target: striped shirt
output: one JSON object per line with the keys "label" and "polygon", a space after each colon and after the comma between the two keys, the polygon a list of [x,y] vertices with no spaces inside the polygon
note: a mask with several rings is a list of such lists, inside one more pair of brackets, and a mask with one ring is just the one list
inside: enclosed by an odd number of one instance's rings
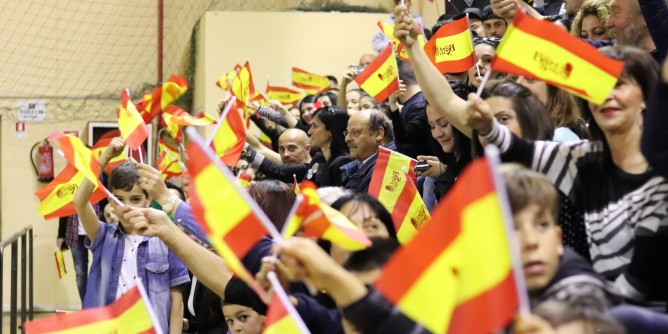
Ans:
{"label": "striped shirt", "polygon": [[[668,180],[655,174],[650,170],[640,174],[629,174],[618,168],[604,150],[603,143],[584,141],[565,143],[542,141],[529,142],[513,136],[507,128],[495,123],[493,130],[485,137],[486,141],[499,147],[505,160],[520,162],[531,168],[544,174],[583,212],[590,253],[594,269],[610,280],[616,280],[623,274],[631,262],[634,251],[639,244],[636,240],[668,235]],[[650,266],[661,265],[657,263],[646,263]],[[627,294],[639,297],[636,292]]]}

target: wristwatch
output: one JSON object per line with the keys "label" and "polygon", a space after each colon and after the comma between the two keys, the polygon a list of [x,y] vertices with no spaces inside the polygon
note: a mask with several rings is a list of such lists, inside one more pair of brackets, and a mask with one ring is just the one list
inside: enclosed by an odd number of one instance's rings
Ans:
{"label": "wristwatch", "polygon": [[175,205],[177,200],[178,199],[176,195],[172,195],[165,203],[161,204],[162,208],[163,211],[168,214],[172,214],[170,213],[175,209]]}

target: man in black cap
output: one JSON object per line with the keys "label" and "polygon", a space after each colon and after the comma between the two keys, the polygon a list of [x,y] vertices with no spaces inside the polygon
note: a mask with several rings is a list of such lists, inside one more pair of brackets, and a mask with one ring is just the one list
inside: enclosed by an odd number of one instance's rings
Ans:
{"label": "man in black cap", "polygon": [[501,38],[505,32],[508,25],[507,21],[503,18],[495,14],[492,9],[491,5],[488,5],[483,8],[482,13],[482,19],[484,31],[486,37],[491,37],[493,36]]}
{"label": "man in black cap", "polygon": [[469,27],[473,33],[475,31],[476,36],[483,37],[485,36],[482,20],[482,13],[480,9],[474,7],[470,7],[465,9],[462,13],[454,17],[455,20],[461,19],[468,14],[469,20]]}

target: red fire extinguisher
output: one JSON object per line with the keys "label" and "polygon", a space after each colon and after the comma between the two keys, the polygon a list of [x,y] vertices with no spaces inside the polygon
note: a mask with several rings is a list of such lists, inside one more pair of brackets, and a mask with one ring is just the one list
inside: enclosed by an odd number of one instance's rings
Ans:
{"label": "red fire extinguisher", "polygon": [[[48,183],[54,179],[53,148],[46,139],[44,141],[38,142],[32,147],[31,152],[31,161],[38,177],[38,182]],[[35,147],[38,147],[37,163],[35,162],[34,155],[34,151]]]}

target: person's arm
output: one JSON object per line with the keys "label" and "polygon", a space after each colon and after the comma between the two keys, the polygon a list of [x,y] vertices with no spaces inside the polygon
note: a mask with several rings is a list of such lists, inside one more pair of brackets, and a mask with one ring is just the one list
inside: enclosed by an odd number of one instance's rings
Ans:
{"label": "person's arm", "polygon": [[[82,225],[89,239],[93,240],[99,228],[99,220],[98,216],[90,202],[90,198],[95,186],[88,178],[84,178],[81,184],[75,193],[73,201],[76,210]],[[104,170],[106,165],[113,157],[117,156],[123,151],[125,144],[121,137],[114,137],[99,159],[101,170]]]}
{"label": "person's arm", "polygon": [[261,153],[254,150],[254,148],[250,148],[249,152],[246,156],[245,159],[249,161],[252,167],[263,173],[268,177],[274,179],[288,183],[293,183],[293,174],[299,180],[303,179],[309,168],[309,166],[305,164],[300,164],[292,166],[286,166],[267,158]]}
{"label": "person's arm", "polygon": [[[246,136],[246,141],[255,152],[257,152],[256,158],[264,160],[265,158],[276,164],[282,164],[282,160],[280,154],[268,148],[260,143],[259,139],[252,135]],[[256,166],[252,166],[256,168]]]}
{"label": "person's arm", "polygon": [[339,84],[339,93],[337,101],[337,106],[343,110],[347,110],[347,102],[348,104],[346,93],[347,95],[347,90],[348,86],[353,80],[356,75],[354,71],[349,68],[343,76]]}
{"label": "person's arm", "polygon": [[64,242],[65,244],[66,233],[67,223],[71,216],[66,216],[68,217],[60,217],[59,220],[59,224],[57,238],[57,248],[62,249]]}
{"label": "person's arm", "polygon": [[463,133],[470,137],[472,133],[470,128],[466,126],[462,119],[466,109],[466,102],[455,95],[447,80],[431,62],[420,45],[416,43],[419,26],[415,20],[409,15],[404,14],[405,6],[396,6],[395,11],[396,17],[394,35],[405,47],[418,82],[426,98],[433,107],[436,112],[442,115],[454,126]]}
{"label": "person's arm", "polygon": [[151,208],[139,208],[123,207],[117,209],[117,214],[124,217],[127,221],[134,225],[135,229],[145,236],[154,236],[160,238],[193,274],[205,285],[219,296],[224,296],[225,288],[232,275],[223,259],[195,242],[176,225],[169,218],[163,211]]}
{"label": "person's arm", "polygon": [[666,59],[666,55],[668,51],[668,4],[663,0],[638,0],[643,17],[656,48],[654,58],[661,63]]}
{"label": "person's arm", "polygon": [[182,294],[180,287],[171,287],[170,290],[171,308],[170,312],[169,329],[169,334],[181,334],[183,326],[183,313],[184,307],[183,303]]}
{"label": "person's arm", "polygon": [[668,103],[668,62],[664,62],[663,67],[662,80],[658,84],[655,93],[652,98],[643,114],[644,118],[643,124],[642,147],[642,152],[656,173],[664,177],[668,178],[668,136],[665,135],[665,130],[668,129],[668,113],[664,110]]}

